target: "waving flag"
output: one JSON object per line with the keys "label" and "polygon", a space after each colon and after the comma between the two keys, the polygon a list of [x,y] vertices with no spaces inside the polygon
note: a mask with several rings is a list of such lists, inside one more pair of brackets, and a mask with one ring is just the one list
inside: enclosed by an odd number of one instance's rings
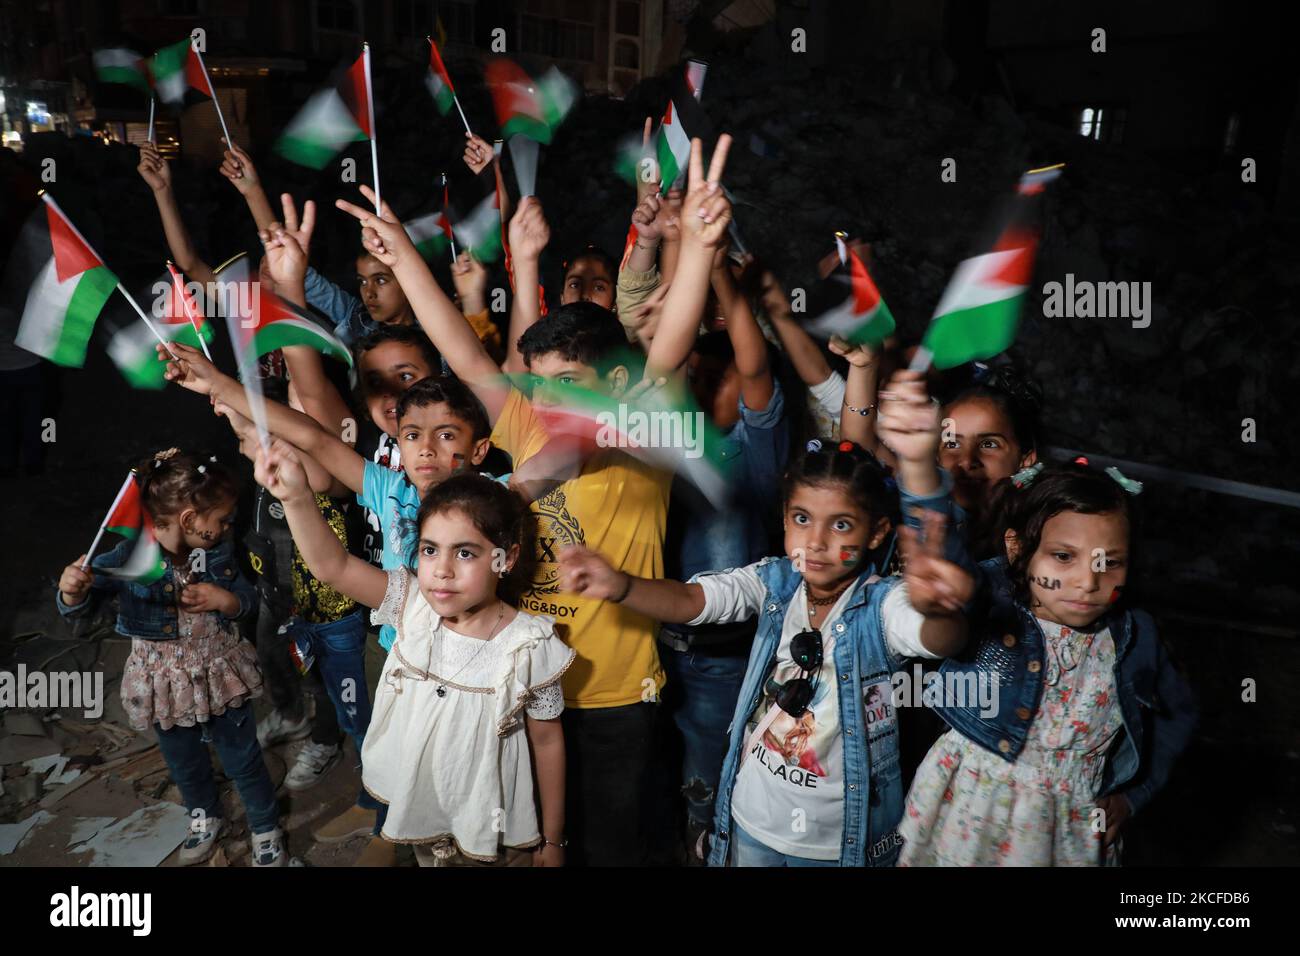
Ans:
{"label": "waving flag", "polygon": [[159,579],[165,572],[161,549],[154,535],[152,520],[143,505],[140,485],[135,473],[131,472],[127,476],[98,531],[82,565],[83,570],[87,567],[105,531],[109,531],[136,542],[126,562],[117,568],[96,570],[109,576],[141,583],[150,583]]}
{"label": "waving flag", "polygon": [[436,44],[430,38],[430,57],[429,70],[426,76],[426,84],[441,115],[447,115],[456,103],[456,97],[453,85],[449,75],[443,63]]}
{"label": "waving flag", "polygon": [[15,344],[60,365],[82,368],[94,324],[119,281],[49,195],[42,192],[43,205],[31,214],[15,245],[4,278],[6,286],[28,289],[25,305],[15,337]]}
{"label": "waving flag", "polygon": [[[1025,295],[1030,284],[1039,236],[1034,214],[1046,183],[1058,177],[1060,166],[1028,172],[1021,178],[1009,220],[991,251],[968,259],[960,263],[938,305],[922,345],[934,365],[942,369],[997,355],[1014,342]],[[924,360],[926,354],[920,354],[914,365]]]}
{"label": "waving flag", "polygon": [[147,95],[150,91],[151,83],[147,61],[138,52],[124,48],[111,48],[95,51],[92,57],[97,79],[101,82],[131,85]]}
{"label": "waving flag", "polygon": [[674,104],[671,100],[666,109],[655,143],[656,156],[660,167],[661,191],[665,195],[679,179],[684,177],[689,160],[690,150],[690,139],[683,128],[679,114]]}
{"label": "waving flag", "polygon": [[198,54],[193,48],[192,40],[188,37],[181,41],[158,50],[149,62],[149,69],[154,87],[160,99],[174,105],[185,105],[200,96],[210,99],[216,99]]}
{"label": "waving flag", "polygon": [[809,323],[806,328],[812,334],[828,337],[836,335],[853,344],[866,344],[877,346],[896,329],[895,321],[864,264],[857,254],[842,243],[837,237],[850,270],[851,294],[845,302]]}
{"label": "waving flag", "polygon": [[275,146],[275,151],[296,163],[320,170],[351,143],[370,140],[373,135],[372,123],[373,109],[363,52],[333,86],[315,93],[290,123]]}
{"label": "waving flag", "polygon": [[479,262],[493,262],[500,257],[502,250],[502,231],[500,218],[498,192],[494,192],[480,201],[471,213],[460,221],[453,224],[453,231],[463,248],[469,250]]}
{"label": "waving flag", "polygon": [[423,258],[428,261],[441,256],[448,251],[452,227],[445,211],[438,211],[402,223],[412,241]]}
{"label": "waving flag", "polygon": [[152,310],[155,321],[152,329],[140,318],[113,332],[108,347],[108,353],[122,374],[134,388],[160,390],[166,388],[165,365],[157,358],[156,347],[160,334],[168,343],[173,341],[207,351],[207,344],[213,340],[212,326],[203,319],[202,311],[186,289],[181,277],[169,263],[168,270],[150,288],[156,292],[160,287],[165,290],[156,297]]}
{"label": "waving flag", "polygon": [[543,144],[550,144],[556,131],[575,103],[578,95],[576,84],[555,67],[551,67],[539,80],[534,81],[515,63],[506,59],[497,59],[489,63],[485,71],[485,80],[491,93],[502,138],[507,139],[519,135]]}

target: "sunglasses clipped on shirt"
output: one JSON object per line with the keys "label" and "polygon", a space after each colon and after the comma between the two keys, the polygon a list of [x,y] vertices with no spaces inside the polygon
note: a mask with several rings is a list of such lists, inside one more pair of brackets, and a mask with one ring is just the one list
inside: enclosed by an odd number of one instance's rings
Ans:
{"label": "sunglasses clipped on shirt", "polygon": [[769,678],[765,686],[766,692],[775,698],[776,706],[793,718],[798,719],[806,713],[815,693],[817,680],[823,661],[823,639],[819,629],[812,628],[795,635],[791,640],[790,647],[792,662],[805,674],[779,685],[774,678]]}

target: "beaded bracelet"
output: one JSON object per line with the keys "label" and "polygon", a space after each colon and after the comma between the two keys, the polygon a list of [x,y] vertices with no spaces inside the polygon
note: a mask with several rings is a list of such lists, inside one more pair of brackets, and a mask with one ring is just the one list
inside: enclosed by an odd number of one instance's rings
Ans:
{"label": "beaded bracelet", "polygon": [[846,405],[847,410],[864,417],[868,415],[877,407],[876,403],[872,403],[865,408],[858,408],[851,405]]}

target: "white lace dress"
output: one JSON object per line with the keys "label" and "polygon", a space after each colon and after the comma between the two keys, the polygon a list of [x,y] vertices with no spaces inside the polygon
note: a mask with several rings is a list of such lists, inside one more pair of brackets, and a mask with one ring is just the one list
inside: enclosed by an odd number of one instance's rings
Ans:
{"label": "white lace dress", "polygon": [[364,787],[371,795],[389,806],[381,836],[394,843],[433,844],[435,854],[449,856],[457,850],[471,859],[492,863],[503,847],[522,848],[540,843],[532,766],[521,711],[536,719],[556,718],[564,708],[560,679],[576,654],[556,637],[552,618],[520,612],[489,641],[463,636],[444,626],[407,570],[389,570],[389,585],[382,605],[372,612],[372,623],[394,625],[398,635],[385,663],[362,753]]}

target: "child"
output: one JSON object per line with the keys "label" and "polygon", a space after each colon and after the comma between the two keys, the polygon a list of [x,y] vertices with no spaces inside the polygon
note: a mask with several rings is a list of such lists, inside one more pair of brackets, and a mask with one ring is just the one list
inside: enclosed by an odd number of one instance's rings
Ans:
{"label": "child", "polygon": [[902,865],[1097,865],[1118,860],[1118,831],[1127,818],[1150,801],[1190,738],[1195,716],[1189,692],[1166,657],[1149,614],[1125,608],[1121,599],[1128,578],[1134,496],[1141,487],[1114,470],[1096,471],[1081,463],[1044,470],[1040,463],[1020,474],[1005,530],[1005,557],[984,562],[983,607],[970,653],[940,667],[945,678],[996,676],[996,712],[946,701],[937,711],[952,728],[936,742],[921,765],[907,798]]}
{"label": "child", "polygon": [[169,448],[138,469],[141,499],[163,553],[164,575],[152,583],[128,581],[110,574],[124,565],[138,545],[125,541],[84,568],[85,554],[62,571],[56,599],[60,613],[70,617],[88,614],[105,598],[116,596],[119,601],[116,630],[133,641],[121,682],[122,703],[134,729],[143,731],[155,724],[159,747],[194,821],[179,855],[183,866],[209,859],[225,826],[206,742],[214,742],[225,772],[238,786],[252,832],[253,866],[288,866],[272,783],[262,758],[250,699],[261,695],[262,680],[253,646],[241,639],[235,623],[249,614],[256,600],[254,590],[238,569],[228,537],[234,515],[238,488],[231,472],[215,460],[180,454]]}
{"label": "child", "polygon": [[588,245],[580,254],[563,262],[563,282],[560,303],[564,305],[580,301],[592,302],[606,309],[614,310],[615,300],[617,267],[612,257],[593,245]]}
{"label": "child", "polygon": [[[495,482],[468,472],[446,479],[423,500],[415,521],[418,537],[418,571],[413,575],[404,564],[386,573],[345,552],[318,516],[301,462],[285,442],[277,441],[267,456],[259,456],[257,476],[282,503],[298,544],[316,577],[376,609],[374,617],[397,627],[397,637],[385,666],[363,754],[363,785],[389,808],[381,834],[389,841],[413,844],[420,865],[563,865],[564,744],[558,718],[564,704],[558,681],[575,657],[556,637],[552,620],[513,609],[498,596],[520,557],[527,512],[521,500]],[[534,768],[541,811],[541,829],[534,799]]]}
{"label": "child", "polygon": [[[882,544],[890,529],[894,503],[880,464],[850,441],[828,448],[813,440],[804,459],[787,474],[784,511],[786,559],[769,558],[743,568],[698,575],[689,583],[633,577],[615,571],[600,557],[578,546],[562,554],[563,587],[587,595],[601,597],[664,620],[691,624],[726,623],[759,616],[758,632],[735,709],[717,797],[710,864],[745,866],[888,866],[896,856],[904,790],[898,766],[894,713],[889,705],[892,675],[906,656],[942,657],[964,644],[966,623],[957,612],[971,587],[970,575],[938,554],[942,525],[931,518],[923,551],[912,527],[904,529],[903,542],[913,554],[903,588],[896,579],[879,580],[867,555]],[[933,461],[939,423],[933,406],[921,404],[901,412],[886,437],[900,459],[904,505],[945,513],[950,502]]]}

